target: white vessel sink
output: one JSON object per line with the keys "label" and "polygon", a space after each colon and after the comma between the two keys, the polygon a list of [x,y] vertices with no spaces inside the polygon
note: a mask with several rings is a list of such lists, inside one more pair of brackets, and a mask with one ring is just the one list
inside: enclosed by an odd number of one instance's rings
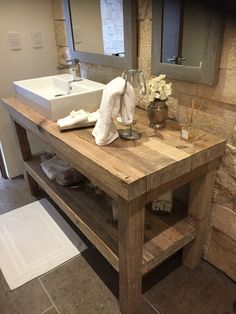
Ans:
{"label": "white vessel sink", "polygon": [[68,115],[73,110],[83,109],[89,112],[96,111],[100,105],[103,89],[105,85],[100,83],[85,79],[75,82],[70,83],[71,90],[68,82],[74,80],[71,74],[62,74],[53,76],[17,81],[13,83],[18,98],[28,105],[32,106],[37,111],[49,119],[55,121]]}

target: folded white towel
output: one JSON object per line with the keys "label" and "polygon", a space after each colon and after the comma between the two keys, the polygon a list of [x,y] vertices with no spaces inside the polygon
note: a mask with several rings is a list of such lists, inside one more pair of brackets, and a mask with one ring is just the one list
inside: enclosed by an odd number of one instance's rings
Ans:
{"label": "folded white towel", "polygon": [[86,110],[80,109],[82,110],[74,111],[74,110],[66,117],[58,120],[57,123],[58,127],[62,130],[69,129],[75,127],[82,127],[92,125],[94,125],[96,121],[97,121],[99,116],[99,112],[97,111],[91,113],[84,111]]}
{"label": "folded white towel", "polygon": [[172,192],[165,193],[167,194],[162,195],[152,202],[152,210],[157,211],[167,212],[171,212],[173,204],[173,199]]}
{"label": "folded white towel", "polygon": [[135,106],[135,94],[132,86],[128,81],[125,90],[125,81],[122,77],[117,77],[108,83],[104,88],[100,108],[100,115],[92,133],[95,138],[96,144],[101,146],[106,145],[114,141],[119,135],[115,125],[112,119],[120,115],[124,123],[128,124],[132,123],[133,119],[134,112]]}

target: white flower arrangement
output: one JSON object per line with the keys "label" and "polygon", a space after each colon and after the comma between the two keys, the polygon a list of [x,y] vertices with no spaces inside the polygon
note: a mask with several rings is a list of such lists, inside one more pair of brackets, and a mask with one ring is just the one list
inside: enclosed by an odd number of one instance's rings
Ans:
{"label": "white flower arrangement", "polygon": [[156,99],[163,100],[167,99],[172,93],[172,89],[171,87],[172,83],[168,83],[168,85],[165,80],[166,76],[167,75],[161,74],[158,76],[152,77],[147,83],[147,90],[149,98],[149,101],[152,101]]}

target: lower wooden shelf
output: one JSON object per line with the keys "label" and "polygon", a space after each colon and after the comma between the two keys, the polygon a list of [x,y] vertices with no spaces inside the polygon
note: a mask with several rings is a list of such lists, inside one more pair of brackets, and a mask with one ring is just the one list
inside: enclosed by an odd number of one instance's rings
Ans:
{"label": "lower wooden shelf", "polygon": [[[111,202],[107,202],[106,198],[97,199],[91,198],[88,191],[81,189],[72,189],[68,187],[63,187],[52,181],[45,175],[40,166],[40,159],[35,156],[32,160],[24,162],[25,170],[54,201],[70,219],[106,258],[117,271],[119,271],[118,244],[118,232],[117,227],[111,221]],[[193,240],[197,236],[197,231],[192,222],[189,218],[184,218],[183,211],[179,208],[174,208],[173,212],[167,216],[158,216],[147,209],[145,215],[145,231],[143,251],[143,262],[142,273],[144,274],[150,271],[167,258]]]}

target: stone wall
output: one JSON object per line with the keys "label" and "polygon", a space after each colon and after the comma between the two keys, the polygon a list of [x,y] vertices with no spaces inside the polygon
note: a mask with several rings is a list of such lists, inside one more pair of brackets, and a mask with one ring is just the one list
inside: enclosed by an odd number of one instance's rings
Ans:
{"label": "stone wall", "polygon": [[[225,27],[218,82],[215,87],[199,84],[176,80],[171,80],[173,83],[174,98],[169,103],[170,115],[182,123],[186,117],[186,107],[190,106],[192,98],[195,99],[198,109],[196,116],[196,124],[207,131],[227,139],[228,145],[222,160],[222,164],[216,176],[216,180],[211,207],[211,213],[208,236],[204,251],[204,258],[223,271],[236,281],[236,172],[236,91],[236,23],[232,21],[227,21]],[[144,73],[147,78],[151,76],[151,29],[152,25],[151,14],[151,0],[138,0],[138,7],[137,19],[138,31],[138,66]],[[58,52],[58,62],[63,63],[68,54],[66,40],[64,16],[60,6],[62,0],[52,0],[54,11],[55,29]],[[121,70],[105,67],[98,65],[82,64],[81,68],[82,76],[88,78],[105,83],[121,73]],[[143,107],[147,106],[147,98],[140,99],[139,105]]]}
{"label": "stone wall", "polygon": [[172,114],[181,122],[185,119],[186,106],[190,106],[192,98],[194,98],[199,109],[196,116],[196,124],[201,128],[220,137],[227,139],[227,148],[223,157],[220,169],[217,171],[213,197],[208,237],[204,250],[204,258],[223,271],[229,276],[236,281],[236,182],[236,94],[235,90],[236,82],[236,23],[231,21],[226,21],[223,42],[219,73],[218,83],[213,87],[201,84],[198,84],[174,80],[173,85],[174,95],[178,102],[173,102]]}

